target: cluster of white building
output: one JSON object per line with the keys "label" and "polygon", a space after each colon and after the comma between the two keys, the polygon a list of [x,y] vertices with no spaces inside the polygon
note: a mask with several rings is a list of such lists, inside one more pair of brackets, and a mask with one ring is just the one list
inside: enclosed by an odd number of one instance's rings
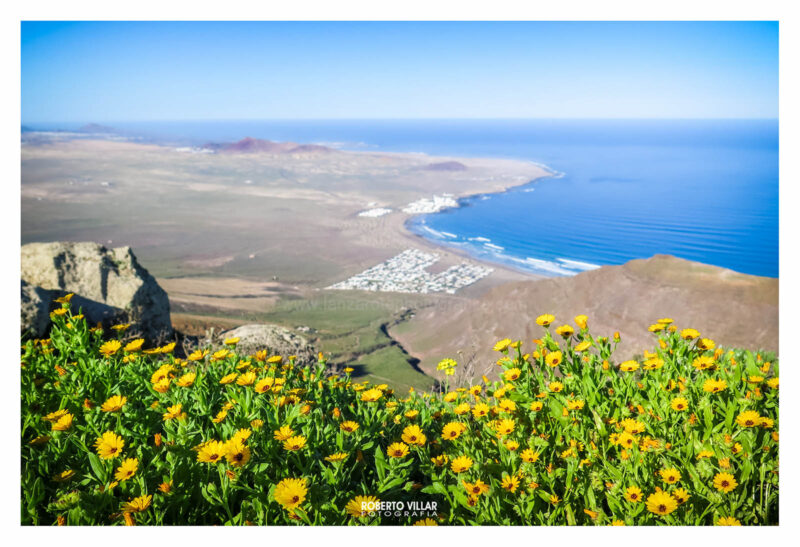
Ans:
{"label": "cluster of white building", "polygon": [[437,274],[430,274],[427,269],[440,259],[438,255],[414,249],[407,249],[401,253],[361,273],[326,288],[341,290],[361,290],[385,292],[421,293],[443,292],[453,294],[458,289],[476,282],[491,273],[494,269],[474,264],[462,263]]}
{"label": "cluster of white building", "polygon": [[431,199],[423,198],[408,204],[402,211],[408,214],[417,214],[434,213],[444,209],[458,207],[459,205],[453,194],[443,194],[440,196],[435,194]]}
{"label": "cluster of white building", "polygon": [[379,217],[392,212],[392,208],[375,208],[369,209],[358,213],[358,217]]}

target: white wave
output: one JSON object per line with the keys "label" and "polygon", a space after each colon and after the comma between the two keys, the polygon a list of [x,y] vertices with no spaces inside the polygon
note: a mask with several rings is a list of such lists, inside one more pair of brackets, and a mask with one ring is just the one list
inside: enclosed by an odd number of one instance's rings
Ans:
{"label": "white wave", "polygon": [[484,243],[484,246],[487,247],[497,250],[505,250],[505,248],[501,246],[496,245],[491,243]]}
{"label": "white wave", "polygon": [[448,237],[444,235],[444,233],[431,228],[429,226],[425,225],[421,225],[421,228],[438,239],[445,239]]}
{"label": "white wave", "polygon": [[488,242],[492,241],[488,238],[482,237],[478,237],[467,238],[471,241]]}
{"label": "white wave", "polygon": [[455,234],[454,234],[447,232],[442,231],[440,233],[447,237],[452,238],[456,238],[459,237]]}
{"label": "white wave", "polygon": [[575,270],[566,269],[556,262],[549,261],[541,259],[529,258],[524,259],[526,262],[531,265],[540,270],[550,272],[556,274],[569,276],[577,274]]}
{"label": "white wave", "polygon": [[583,271],[592,270],[600,268],[600,265],[585,262],[561,258],[556,259],[569,268]]}

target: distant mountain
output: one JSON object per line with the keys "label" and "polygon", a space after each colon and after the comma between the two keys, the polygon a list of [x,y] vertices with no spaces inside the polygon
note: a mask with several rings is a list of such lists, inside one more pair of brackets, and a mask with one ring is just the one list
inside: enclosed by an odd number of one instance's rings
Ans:
{"label": "distant mountain", "polygon": [[220,153],[246,153],[289,154],[322,153],[326,153],[333,152],[333,149],[321,145],[307,144],[299,144],[291,142],[275,142],[268,140],[247,137],[239,141],[232,143],[209,143],[203,146],[203,148],[213,150]]}
{"label": "distant mountain", "polygon": [[422,168],[422,169],[433,171],[446,171],[450,172],[457,171],[464,171],[468,169],[466,165],[456,161],[448,161],[444,162],[431,163]]}
{"label": "distant mountain", "polygon": [[77,132],[84,133],[114,133],[117,131],[112,127],[94,123],[90,123],[83,126],[77,130]]}

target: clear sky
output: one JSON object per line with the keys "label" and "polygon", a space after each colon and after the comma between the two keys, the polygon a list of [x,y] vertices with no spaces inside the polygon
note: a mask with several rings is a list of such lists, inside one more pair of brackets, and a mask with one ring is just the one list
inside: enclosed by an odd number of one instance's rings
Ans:
{"label": "clear sky", "polygon": [[21,45],[22,123],[232,119],[321,118],[775,118],[778,114],[778,24],[769,22],[539,23],[278,23],[170,23],[79,23],[23,22]]}

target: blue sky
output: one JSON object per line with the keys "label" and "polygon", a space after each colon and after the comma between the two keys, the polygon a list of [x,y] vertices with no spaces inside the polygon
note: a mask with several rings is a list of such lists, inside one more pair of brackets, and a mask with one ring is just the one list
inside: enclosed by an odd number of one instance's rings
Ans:
{"label": "blue sky", "polygon": [[23,22],[21,45],[22,123],[232,119],[415,118],[775,118],[778,114],[778,24],[769,22],[539,23],[287,23]]}

